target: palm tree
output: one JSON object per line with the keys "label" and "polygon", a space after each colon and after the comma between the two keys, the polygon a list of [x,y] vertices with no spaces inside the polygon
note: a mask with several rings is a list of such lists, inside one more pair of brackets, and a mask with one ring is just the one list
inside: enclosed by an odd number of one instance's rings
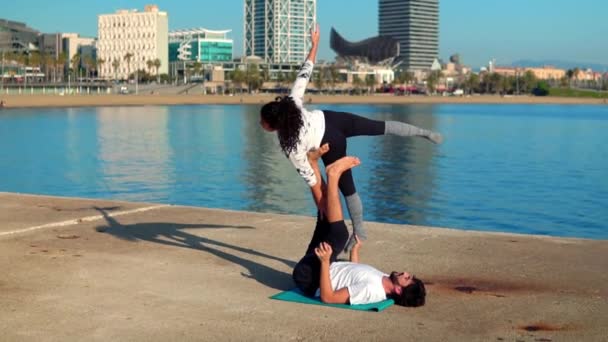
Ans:
{"label": "palm tree", "polygon": [[331,65],[329,69],[330,82],[332,89],[334,92],[335,94],[335,87],[339,80],[340,75],[339,71],[335,65]]}
{"label": "palm tree", "polygon": [[234,89],[234,86],[238,85],[239,91],[240,94],[242,88],[242,84],[245,80],[245,76],[244,72],[237,67],[232,73],[231,76],[233,87]]}
{"label": "palm tree", "polygon": [[269,65],[262,65],[261,68],[261,74],[262,84],[269,81],[270,80],[270,76]]}
{"label": "palm tree", "polygon": [[52,55],[44,53],[41,57],[42,61],[42,64],[44,68],[45,78],[45,82],[50,82],[51,74],[51,70],[54,69],[54,58]]}
{"label": "palm tree", "polygon": [[500,74],[496,73],[492,73],[489,78],[490,86],[492,90],[493,93],[496,93],[500,91],[500,89],[499,88],[502,80],[502,76]]}
{"label": "palm tree", "polygon": [[90,77],[91,69],[95,68],[94,67],[94,60],[90,55],[89,57],[88,55],[83,58],[83,63],[85,70],[85,77],[88,78]]}
{"label": "palm tree", "polygon": [[363,87],[364,81],[359,77],[360,76],[356,74],[354,75],[353,76],[353,85],[357,93],[358,94],[359,94],[360,88],[362,85]]}
{"label": "palm tree", "polygon": [[321,93],[325,85],[325,67],[320,67],[315,75],[314,73],[314,80],[315,88],[316,86],[318,92]]}
{"label": "palm tree", "polygon": [[149,73],[152,74],[152,69],[154,66],[154,61],[152,60],[147,60],[146,63],[147,68]]}
{"label": "palm tree", "polygon": [[101,75],[101,70],[103,69],[103,65],[104,65],[106,61],[104,59],[100,58],[98,58],[96,62],[97,66],[96,70],[97,72],[97,77],[98,79]]}
{"label": "palm tree", "polygon": [[247,84],[248,91],[249,93],[253,90],[257,90],[260,86],[260,82],[261,78],[259,70],[257,64],[247,64],[246,67],[245,80]]}
{"label": "palm tree", "polygon": [[479,75],[472,72],[471,72],[467,79],[464,82],[466,93],[471,94],[476,90],[479,88],[480,82]]}
{"label": "palm tree", "polygon": [[60,68],[61,72],[60,74],[61,76],[61,81],[63,82],[65,74],[65,66],[67,62],[68,58],[67,53],[63,52],[61,53],[60,53],[58,57],[55,61],[56,65],[56,68]]}
{"label": "palm tree", "polygon": [[111,64],[114,71],[114,77],[115,83],[118,80],[117,75],[118,68],[120,67],[120,61],[119,59],[115,59]]}
{"label": "palm tree", "polygon": [[162,63],[160,59],[156,58],[153,62],[154,64],[155,70],[156,68],[157,83],[161,83],[160,82],[159,68],[160,68],[162,64]]}
{"label": "palm tree", "polygon": [[134,55],[133,54],[129,52],[124,55],[124,61],[126,62],[127,66],[127,81],[129,80],[130,76],[130,64],[132,59]]}
{"label": "palm tree", "polygon": [[428,75],[426,80],[427,82],[427,88],[430,93],[435,93],[436,88],[442,75],[441,71],[437,70],[438,71],[433,71]]}
{"label": "palm tree", "polygon": [[41,56],[39,52],[35,51],[36,52],[31,52],[27,59],[26,60],[26,66],[31,67],[32,67],[32,71],[37,68],[39,69],[40,68],[41,60]]}
{"label": "palm tree", "polygon": [[522,91],[529,94],[537,83],[537,79],[534,73],[530,70],[529,70],[524,73],[524,75],[522,85]]}
{"label": "palm tree", "polygon": [[71,62],[72,70],[76,80],[76,75],[77,75],[80,68],[82,58],[80,53],[78,52],[72,57]]}
{"label": "palm tree", "polygon": [[578,67],[575,67],[573,70],[573,74],[575,86],[578,86],[578,78],[581,71]]}
{"label": "palm tree", "polygon": [[414,80],[414,76],[413,73],[405,71],[400,71],[398,74],[398,79],[399,83],[403,85],[407,85]]}
{"label": "palm tree", "polygon": [[281,71],[279,71],[277,75],[276,81],[276,85],[279,89],[280,92],[282,92],[283,85],[285,82],[285,74]]}
{"label": "palm tree", "polygon": [[371,74],[369,75],[367,75],[365,79],[365,83],[368,91],[368,94],[370,94],[376,83],[376,79],[375,75]]}

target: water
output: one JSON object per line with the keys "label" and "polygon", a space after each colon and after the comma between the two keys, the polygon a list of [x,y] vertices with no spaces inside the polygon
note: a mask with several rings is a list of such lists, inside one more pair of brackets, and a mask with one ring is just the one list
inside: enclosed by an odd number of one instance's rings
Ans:
{"label": "water", "polygon": [[[361,157],[362,165],[354,170],[354,177],[363,201],[365,220],[467,229],[603,239],[608,238],[608,106],[505,105],[325,105],[318,107],[357,113],[371,118],[403,121],[444,133],[446,142],[437,147],[423,139],[391,137],[360,137],[349,139],[349,153]],[[205,106],[101,107],[97,108],[13,109],[0,112],[0,191],[166,203],[228,209],[312,215],[314,208],[307,186],[279,150],[276,137],[259,129],[258,106]]]}

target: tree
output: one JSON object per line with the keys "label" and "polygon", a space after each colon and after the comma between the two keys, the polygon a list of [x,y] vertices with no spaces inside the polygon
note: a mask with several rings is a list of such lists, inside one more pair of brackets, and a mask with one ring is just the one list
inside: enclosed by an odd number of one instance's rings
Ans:
{"label": "tree", "polygon": [[546,96],[549,94],[550,88],[547,82],[545,81],[539,81],[536,86],[532,91],[535,96]]}
{"label": "tree", "polygon": [[127,81],[129,80],[130,76],[130,67],[131,61],[134,55],[133,54],[129,52],[130,53],[126,53],[123,58],[127,65]]}
{"label": "tree", "polygon": [[83,59],[83,64],[85,68],[85,75],[88,79],[90,77],[91,71],[91,70],[95,68],[95,63],[94,59],[90,56],[85,56]]}
{"label": "tree", "polygon": [[531,93],[532,90],[534,86],[537,82],[537,79],[534,73],[530,70],[529,70],[524,73],[524,76],[522,81],[521,88],[522,92],[527,93]]}
{"label": "tree", "polygon": [[162,64],[161,60],[157,58],[152,62],[154,62],[154,66],[156,70],[157,82],[158,83],[160,83],[160,79],[159,70]]}
{"label": "tree", "polygon": [[265,65],[267,64],[260,66],[260,70],[262,81],[263,82],[267,82],[270,80],[270,76],[269,65]]}
{"label": "tree", "polygon": [[471,72],[464,82],[465,90],[466,93],[471,94],[478,90],[480,85],[480,80],[479,75],[472,72]]}
{"label": "tree", "polygon": [[285,82],[285,74],[281,71],[279,71],[277,75],[277,86],[280,90],[280,92],[282,92],[283,86]]}
{"label": "tree", "polygon": [[371,93],[374,88],[374,87],[376,84],[376,79],[375,75],[371,74],[365,76],[365,84],[367,88],[368,93]]}
{"label": "tree", "polygon": [[331,86],[333,91],[335,92],[335,87],[339,80],[340,75],[339,71],[335,65],[331,65],[330,68],[329,73]]}
{"label": "tree", "polygon": [[401,70],[398,71],[397,79],[400,84],[407,85],[414,80],[414,76],[413,73]]}
{"label": "tree", "polygon": [[26,65],[27,67],[31,67],[32,69],[36,68],[40,68],[41,60],[41,56],[39,52],[35,51],[36,52],[31,52],[29,56],[27,57],[26,61]]}
{"label": "tree", "polygon": [[120,67],[120,61],[119,59],[115,59],[111,64],[114,72],[114,80],[116,81],[118,80],[117,75],[118,68]]}
{"label": "tree", "polygon": [[353,77],[353,85],[355,89],[355,93],[358,94],[360,94],[360,88],[364,85],[364,81],[356,74],[354,74]]}
{"label": "tree", "polygon": [[242,90],[242,85],[244,82],[246,77],[244,72],[237,67],[236,67],[234,71],[231,74],[231,78],[233,86],[233,90],[235,86],[238,86],[239,90],[239,94]]}
{"label": "tree", "polygon": [[427,88],[429,93],[435,93],[435,91],[441,77],[441,71],[437,70],[436,71],[432,71],[427,77],[426,82],[427,80]]}
{"label": "tree", "polygon": [[578,78],[581,71],[580,70],[578,67],[575,67],[573,70],[573,75],[575,86],[578,86]]}
{"label": "tree", "polygon": [[62,71],[59,73],[61,76],[61,81],[63,82],[65,74],[65,66],[67,62],[68,58],[67,53],[63,52],[62,52],[55,61],[56,64],[56,68],[60,69]]}
{"label": "tree", "polygon": [[72,67],[72,71],[75,78],[76,80],[76,75],[77,75],[81,65],[82,56],[81,56],[80,52],[77,52],[71,59],[70,63]]}
{"label": "tree", "polygon": [[321,93],[325,85],[325,68],[322,67],[318,69],[317,73],[314,74],[314,84],[318,91]]}
{"label": "tree", "polygon": [[104,59],[100,58],[98,58],[97,61],[97,67],[96,69],[97,73],[97,77],[99,78],[101,73],[101,69],[103,69],[103,65],[104,65],[106,61]]}
{"label": "tree", "polygon": [[249,92],[251,92],[251,90],[258,90],[261,85],[261,77],[258,66],[257,64],[247,64],[246,67],[245,82],[247,83],[248,91]]}
{"label": "tree", "polygon": [[154,61],[152,60],[147,60],[146,63],[147,68],[149,73],[152,73],[152,69],[154,66]]}
{"label": "tree", "polygon": [[568,80],[568,87],[571,87],[572,81],[574,75],[574,71],[572,69],[568,69],[566,72],[566,76]]}
{"label": "tree", "polygon": [[45,53],[41,55],[42,63],[42,64],[44,68],[45,78],[45,82],[50,82],[51,78],[51,74],[54,69],[54,65],[55,65],[53,56]]}
{"label": "tree", "polygon": [[490,86],[492,93],[497,93],[501,91],[500,86],[502,82],[502,77],[500,74],[496,73],[492,73],[489,77]]}

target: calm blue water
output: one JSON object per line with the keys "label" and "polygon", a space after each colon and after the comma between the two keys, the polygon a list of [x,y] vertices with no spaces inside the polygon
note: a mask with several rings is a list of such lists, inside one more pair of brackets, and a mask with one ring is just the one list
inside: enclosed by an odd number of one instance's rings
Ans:
{"label": "calm blue water", "polygon": [[[363,200],[365,220],[469,229],[608,239],[608,106],[501,105],[327,105],[322,108],[353,112],[376,119],[403,121],[442,132],[447,140],[437,147],[422,139],[390,137],[359,137],[349,140],[349,153],[361,157],[362,165],[354,170],[355,180]],[[170,106],[40,109],[13,109],[0,111],[0,191],[166,203],[228,209],[313,215],[314,208],[306,185],[280,151],[275,136],[259,129],[258,106]]]}

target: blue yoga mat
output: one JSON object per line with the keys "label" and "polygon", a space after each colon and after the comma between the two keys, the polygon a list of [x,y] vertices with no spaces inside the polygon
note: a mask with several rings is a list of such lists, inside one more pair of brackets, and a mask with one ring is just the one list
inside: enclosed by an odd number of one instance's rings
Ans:
{"label": "blue yoga mat", "polygon": [[355,305],[341,304],[328,304],[321,301],[319,297],[314,297],[314,298],[306,296],[298,289],[294,289],[282,292],[270,297],[271,299],[308,304],[319,305],[352,310],[369,311],[380,312],[394,304],[394,300],[390,299],[375,303]]}

